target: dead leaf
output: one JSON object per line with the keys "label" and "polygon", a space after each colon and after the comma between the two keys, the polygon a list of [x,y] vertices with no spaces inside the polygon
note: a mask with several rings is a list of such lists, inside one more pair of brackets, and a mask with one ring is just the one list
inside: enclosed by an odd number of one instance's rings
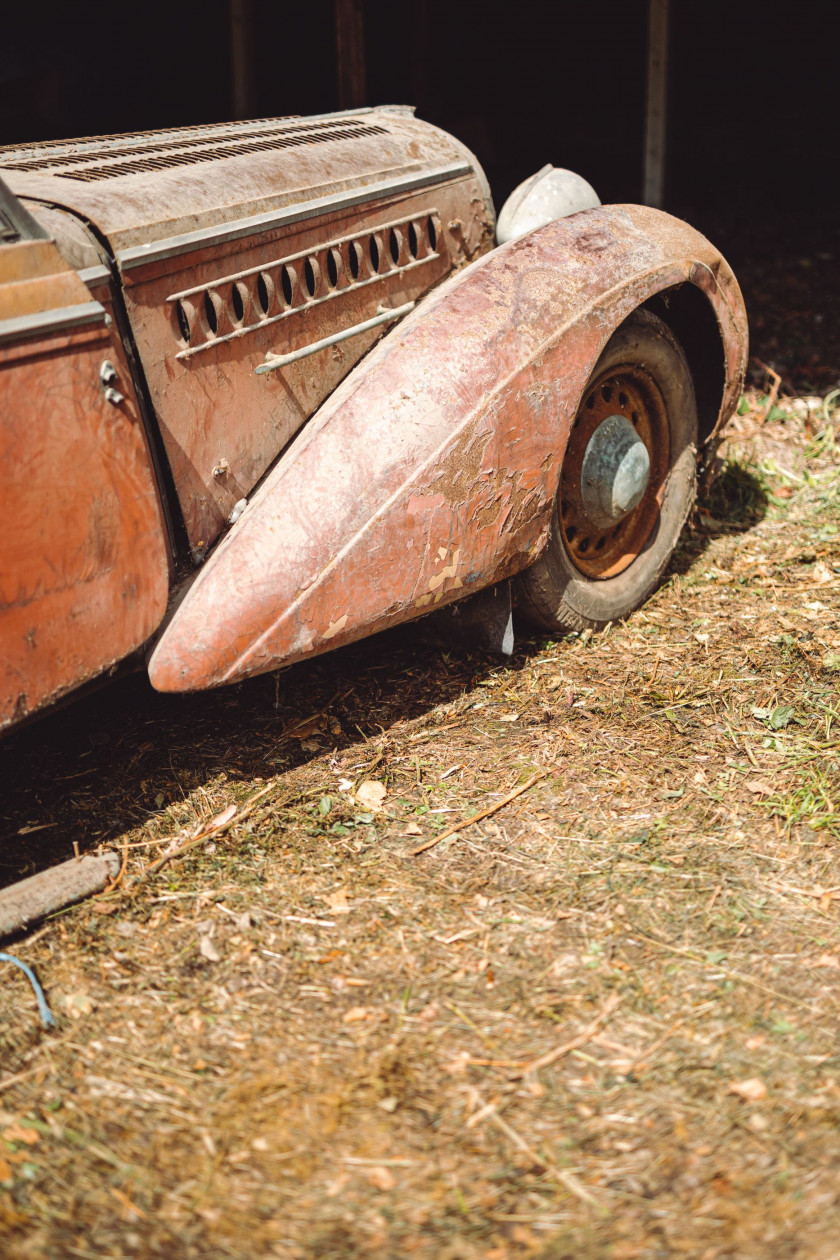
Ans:
{"label": "dead leaf", "polygon": [[764,1082],[758,1078],[752,1078],[742,1081],[729,1083],[729,1091],[747,1102],[757,1102],[767,1097],[767,1088]]}
{"label": "dead leaf", "polygon": [[62,994],[61,1001],[66,1011],[72,1018],[76,1019],[92,1014],[96,1004],[89,994],[81,991],[74,993]]}
{"label": "dead leaf", "polygon": [[453,1076],[465,1076],[472,1060],[470,1054],[465,1051],[459,1051],[448,1064],[444,1065],[444,1071]]}
{"label": "dead leaf", "polygon": [[201,828],[202,833],[208,834],[227,824],[235,815],[237,811],[237,805],[231,804],[224,810],[215,816],[205,825]]}
{"label": "dead leaf", "polygon": [[403,834],[406,836],[419,836],[423,835],[422,829],[416,822],[409,822]]}
{"label": "dead leaf", "polygon": [[350,1174],[346,1172],[341,1172],[334,1180],[330,1181],[326,1184],[325,1191],[326,1196],[332,1198],[336,1197],[341,1194],[344,1189],[351,1179]]}
{"label": "dead leaf", "polygon": [[537,1241],[537,1237],[529,1227],[517,1224],[512,1227],[510,1232],[511,1240],[523,1247],[529,1247],[534,1250],[538,1250]]}
{"label": "dead leaf", "polygon": [[8,1162],[0,1156],[0,1183],[11,1183],[13,1180],[13,1172]]}
{"label": "dead leaf", "polygon": [[825,968],[840,969],[840,956],[823,953],[814,961],[812,965],[817,968]]}
{"label": "dead leaf", "polygon": [[346,889],[340,888],[325,896],[324,900],[333,914],[349,914],[352,908],[348,901]]}
{"label": "dead leaf", "polygon": [[383,812],[383,802],[387,794],[387,790],[383,782],[373,780],[364,780],[355,791],[355,799],[358,804],[373,812]]}
{"label": "dead leaf", "polygon": [[367,1175],[367,1180],[376,1188],[383,1191],[388,1191],[393,1189],[396,1185],[396,1181],[389,1169],[383,1166],[376,1166],[369,1169]]}
{"label": "dead leaf", "polygon": [[514,722],[519,720],[519,713],[506,713],[498,716],[497,720],[503,722]]}
{"label": "dead leaf", "polygon": [[212,962],[217,962],[221,960],[221,954],[209,935],[201,935],[199,951],[203,957]]}
{"label": "dead leaf", "polygon": [[774,789],[764,781],[758,780],[750,780],[745,785],[747,790],[757,795],[761,795],[768,796],[773,795]]}
{"label": "dead leaf", "polygon": [[35,1144],[40,1140],[40,1136],[36,1130],[24,1127],[19,1124],[14,1123],[3,1131],[2,1135],[4,1140],[15,1143],[23,1143],[30,1146]]}
{"label": "dead leaf", "polygon": [[322,731],[326,725],[326,718],[324,714],[317,714],[292,724],[284,729],[283,733],[284,737],[303,740]]}
{"label": "dead leaf", "polygon": [[343,1017],[343,1022],[348,1023],[356,1022],[366,1020],[373,1018],[373,1013],[369,1008],[362,1006],[358,1006],[349,1008]]}

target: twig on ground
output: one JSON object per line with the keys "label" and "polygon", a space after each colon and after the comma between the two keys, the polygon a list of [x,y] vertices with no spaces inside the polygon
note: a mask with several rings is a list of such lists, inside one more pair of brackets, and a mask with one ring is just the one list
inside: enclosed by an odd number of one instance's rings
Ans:
{"label": "twig on ground", "polygon": [[448,828],[412,851],[412,856],[416,856],[430,849],[449,837],[470,825],[492,815],[529,789],[536,783],[547,776],[548,771],[541,771],[536,774],[488,808]]}
{"label": "twig on ground", "polygon": [[655,1053],[664,1046],[667,1042],[682,1025],[683,1020],[677,1020],[667,1029],[665,1033],[633,1059],[623,1074],[628,1077],[637,1073],[640,1069],[648,1067],[650,1060]]}
{"label": "twig on ground", "polygon": [[767,420],[771,411],[777,400],[781,384],[782,379],[781,375],[757,358],[753,358],[753,362],[760,366],[771,380],[772,384],[767,396],[767,402],[761,418],[762,423]]}
{"label": "twig on ground", "polygon": [[218,826],[205,828],[197,835],[191,838],[170,853],[165,854],[140,872],[133,882],[137,883],[155,873],[173,859],[180,856],[186,851],[212,836],[217,836],[252,813],[258,801],[276,786],[273,782],[262,789],[249,799],[242,810],[237,812]]}
{"label": "twig on ground", "polygon": [[532,1074],[564,1057],[573,1051],[579,1049],[595,1036],[600,1028],[616,1008],[621,1001],[621,995],[615,992],[610,995],[602,1009],[596,1017],[580,1034],[543,1055],[522,1065],[515,1078]]}
{"label": "twig on ground", "polygon": [[[543,1167],[553,1179],[559,1182],[576,1197],[596,1208],[600,1209],[601,1205],[598,1201],[574,1175],[557,1167],[553,1162],[538,1154],[498,1112],[496,1102],[482,1105],[474,1119],[486,1120],[498,1128],[509,1141],[537,1165]],[[476,1101],[481,1101],[476,1093]]]}
{"label": "twig on ground", "polygon": [[123,841],[122,850],[122,859],[120,868],[115,878],[105,888],[102,893],[96,894],[97,898],[105,897],[116,889],[124,877],[127,868],[128,858],[128,840],[126,835]]}
{"label": "twig on ground", "polygon": [[44,1070],[43,1065],[38,1065],[7,1078],[0,1082],[0,1094],[11,1088],[19,1082],[28,1078],[39,1072]]}
{"label": "twig on ground", "polygon": [[622,997],[617,993],[612,993],[595,1019],[578,1035],[536,1059],[528,1061],[493,1059],[477,1059],[470,1056],[470,1063],[479,1066],[507,1067],[516,1069],[509,1079],[516,1080],[536,1072],[583,1046],[595,1036],[601,1027],[620,1003]]}

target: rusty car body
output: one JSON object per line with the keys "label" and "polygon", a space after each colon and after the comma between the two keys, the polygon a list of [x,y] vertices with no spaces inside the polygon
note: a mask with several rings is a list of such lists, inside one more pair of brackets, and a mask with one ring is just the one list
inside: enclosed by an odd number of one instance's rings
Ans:
{"label": "rusty car body", "polygon": [[583,201],[544,211],[532,185],[507,244],[496,246],[494,206],[480,165],[463,144],[399,106],[306,118],[286,118],[10,147],[0,150],[0,439],[5,527],[0,555],[0,729],[9,727],[128,659],[145,664],[158,690],[186,691],[226,684],[333,648],[484,591],[507,592],[518,574],[520,606],[537,622],[558,630],[602,623],[631,610],[657,582],[691,505],[696,476],[740,392],[746,355],[746,320],[737,281],[718,251],[688,225],[650,208]]}

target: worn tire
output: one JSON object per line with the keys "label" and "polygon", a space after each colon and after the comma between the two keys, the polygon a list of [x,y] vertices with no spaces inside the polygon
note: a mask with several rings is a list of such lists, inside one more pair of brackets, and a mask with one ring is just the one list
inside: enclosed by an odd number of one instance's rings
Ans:
{"label": "worn tire", "polygon": [[[517,602],[521,613],[534,625],[558,633],[598,628],[625,616],[643,603],[656,587],[676,544],[695,497],[697,470],[697,410],[691,373],[683,350],[665,323],[652,313],[641,309],[632,315],[612,336],[585,387],[566,451],[547,544],[537,562],[517,578]],[[647,424],[648,434],[644,439],[652,462],[651,478],[642,500],[620,525],[628,539],[628,551],[601,575],[593,570],[594,557],[573,556],[573,546],[566,537],[583,531],[570,529],[562,516],[569,514],[564,494],[564,473],[568,473],[575,426],[584,421],[594,396],[601,409],[622,414],[629,411],[630,384],[623,393],[620,382],[631,382],[635,398],[648,396],[656,423]],[[600,394],[614,397],[612,404],[602,404]],[[605,539],[614,550],[619,546],[608,534]],[[632,410],[633,423],[639,431],[638,415]],[[601,536],[597,535],[597,547],[605,548]]]}

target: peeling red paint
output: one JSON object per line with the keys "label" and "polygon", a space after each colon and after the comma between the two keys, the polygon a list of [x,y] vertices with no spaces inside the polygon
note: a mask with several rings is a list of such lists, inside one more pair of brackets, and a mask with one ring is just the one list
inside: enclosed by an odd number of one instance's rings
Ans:
{"label": "peeling red paint", "polygon": [[[99,316],[85,326],[0,346],[0,450],[3,466],[3,538],[0,561],[0,729],[21,720],[139,648],[159,624],[165,610],[169,583],[168,558],[159,502],[128,368],[101,307]],[[40,285],[39,302],[52,310],[70,297],[80,305],[91,296],[77,279],[75,292],[68,290],[66,265],[52,246],[56,261],[56,286]],[[99,370],[105,359],[113,362],[122,400],[116,405],[106,399]]]}

